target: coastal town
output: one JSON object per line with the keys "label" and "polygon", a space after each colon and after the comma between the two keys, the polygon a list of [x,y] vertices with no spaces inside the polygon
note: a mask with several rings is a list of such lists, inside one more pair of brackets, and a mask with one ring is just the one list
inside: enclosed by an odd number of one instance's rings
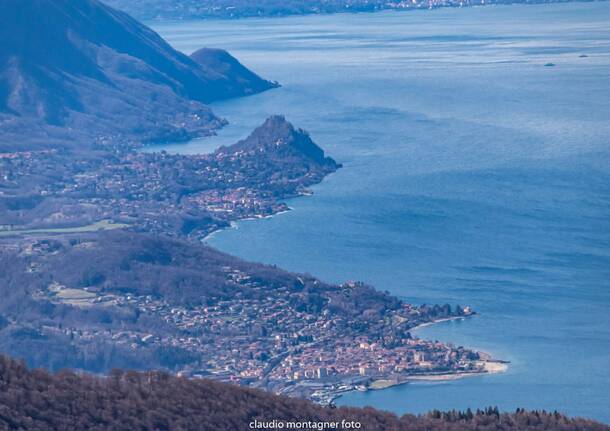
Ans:
{"label": "coastal town", "polygon": [[[402,302],[396,309],[388,310],[366,325],[359,325],[358,321],[325,308],[320,312],[291,306],[295,296],[286,287],[275,291],[273,296],[265,295],[265,286],[237,268],[223,267],[227,280],[255,292],[255,299],[244,298],[220,301],[212,305],[191,306],[174,304],[150,295],[143,296],[102,293],[90,288],[74,289],[55,283],[36,293],[35,299],[83,308],[108,307],[135,309],[144,316],[160,320],[173,329],[169,333],[157,334],[153,332],[128,330],[113,331],[65,327],[60,330],[74,341],[103,340],[135,350],[145,347],[173,348],[188,352],[194,360],[189,364],[175,370],[179,375],[197,378],[207,378],[267,389],[280,394],[309,398],[323,404],[330,404],[337,395],[345,391],[375,389],[405,382],[414,377],[478,374],[487,372],[485,365],[490,358],[481,353],[448,344],[424,340],[411,335],[410,330],[420,325],[438,320],[467,318],[475,313],[467,307],[416,307]],[[366,287],[358,283],[350,282],[334,288],[333,297],[347,296],[354,290]],[[58,328],[45,327],[43,331],[57,332]]]}
{"label": "coastal town", "polygon": [[77,158],[69,163],[60,150],[1,154],[0,161],[0,261],[9,284],[29,287],[6,292],[22,312],[16,315],[13,308],[0,309],[0,342],[44,363],[104,372],[113,367],[160,368],[188,377],[221,380],[329,404],[344,391],[382,388],[421,377],[463,376],[490,372],[491,357],[460,346],[417,338],[411,332],[416,326],[446,319],[462,319],[475,314],[470,308],[457,305],[415,306],[357,281],[334,286],[313,278],[235,259],[200,243],[207,235],[243,218],[269,216],[288,209],[283,199],[309,193],[307,188],[341,167],[314,143],[305,131],[294,129],[283,117],[271,117],[245,140],[207,155],[186,156],[132,150],[116,153],[102,146],[102,156]]}
{"label": "coastal town", "polygon": [[[184,156],[165,153],[128,151],[117,155],[108,154],[103,157],[87,157],[68,162],[62,152],[55,150],[0,153],[0,206],[4,211],[0,212],[0,230],[39,229],[54,227],[86,226],[101,220],[111,220],[129,225],[138,230],[176,236],[188,236],[201,239],[214,230],[228,226],[230,221],[251,217],[265,217],[288,209],[283,199],[307,193],[306,187],[316,183],[340,166],[331,159],[326,157],[305,132],[296,130],[282,117],[272,117],[248,138],[230,149],[222,148],[211,154]],[[266,153],[261,156],[259,143],[269,133],[276,134],[265,146]],[[296,148],[304,148],[304,153],[298,153]]]}
{"label": "coastal town", "polygon": [[610,207],[608,140],[610,133],[610,3],[566,0],[11,0],[0,2],[0,300],[0,430],[208,430],[285,429],[407,431],[610,431],[609,331]]}

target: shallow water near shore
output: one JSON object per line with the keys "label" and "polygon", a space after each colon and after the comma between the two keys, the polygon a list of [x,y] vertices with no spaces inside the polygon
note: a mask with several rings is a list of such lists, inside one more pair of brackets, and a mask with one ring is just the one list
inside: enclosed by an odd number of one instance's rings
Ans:
{"label": "shallow water near shore", "polygon": [[202,46],[224,47],[263,76],[280,82],[284,87],[260,95],[214,104],[212,109],[231,123],[215,137],[166,147],[168,151],[188,153],[206,152],[244,137],[270,114],[283,114],[296,125],[309,131],[313,139],[345,167],[314,188],[315,195],[290,200],[292,211],[269,219],[244,221],[207,239],[212,246],[247,259],[276,264],[288,270],[310,273],[333,283],[357,278],[416,303],[447,303],[473,306],[481,315],[459,321],[449,321],[418,329],[417,335],[476,348],[512,362],[507,373],[435,383],[417,382],[377,391],[348,393],[337,404],[378,407],[399,413],[496,405],[502,410],[518,408],[557,410],[610,423],[610,109],[610,2],[519,6],[505,6],[410,12],[217,21],[149,23],[177,48],[189,53]]}

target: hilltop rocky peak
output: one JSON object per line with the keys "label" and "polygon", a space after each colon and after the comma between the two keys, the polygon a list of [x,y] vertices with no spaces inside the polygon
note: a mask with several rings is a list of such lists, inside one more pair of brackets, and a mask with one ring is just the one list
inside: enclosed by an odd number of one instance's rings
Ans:
{"label": "hilltop rocky peak", "polygon": [[336,161],[329,157],[325,156],[324,150],[314,143],[307,132],[302,129],[297,129],[281,115],[274,115],[266,119],[262,125],[257,128],[245,139],[229,147],[219,149],[219,153],[254,152],[260,152],[265,151],[268,157],[273,158],[274,154],[286,161],[294,161],[295,157],[299,158],[306,162],[328,167],[334,170],[341,167]]}

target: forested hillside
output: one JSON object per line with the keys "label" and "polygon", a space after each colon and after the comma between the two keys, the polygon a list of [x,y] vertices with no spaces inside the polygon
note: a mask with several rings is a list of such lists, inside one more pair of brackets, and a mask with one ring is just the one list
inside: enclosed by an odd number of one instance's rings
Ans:
{"label": "forested hillside", "polygon": [[195,430],[236,431],[250,429],[251,421],[294,421],[327,422],[358,421],[364,430],[429,431],[443,430],[460,431],[480,430],[525,431],[609,431],[609,427],[584,419],[570,419],[558,413],[516,411],[511,414],[501,414],[492,408],[477,412],[435,412],[421,416],[406,415],[400,418],[392,414],[372,409],[342,408],[337,409],[321,407],[306,401],[277,396],[261,391],[205,380],[189,380],[155,372],[141,373],[116,371],[104,378],[65,372],[54,375],[42,370],[29,370],[22,364],[5,357],[0,357],[0,429],[47,430]]}
{"label": "forested hillside", "polygon": [[70,1],[66,0],[3,0],[0,4],[0,80],[0,151],[23,151],[65,146],[70,142],[78,148],[89,147],[92,141],[125,145],[118,137],[142,142],[160,140],[185,139],[191,136],[206,135],[224,124],[205,104],[216,100],[253,94],[277,86],[247,69],[225,51],[200,50],[195,59],[175,50],[152,30],[125,14],[95,0]]}

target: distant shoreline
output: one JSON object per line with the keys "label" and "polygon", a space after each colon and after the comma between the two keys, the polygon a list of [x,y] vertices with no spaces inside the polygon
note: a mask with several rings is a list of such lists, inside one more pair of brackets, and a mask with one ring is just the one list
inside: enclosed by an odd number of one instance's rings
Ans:
{"label": "distant shoreline", "polygon": [[532,1],[506,0],[476,1],[462,2],[455,0],[448,0],[438,1],[433,4],[421,1],[406,6],[379,1],[375,6],[372,1],[365,7],[347,7],[326,10],[316,9],[279,10],[262,12],[258,10],[255,12],[245,9],[236,8],[229,12],[217,9],[198,12],[187,11],[183,12],[156,10],[149,8],[145,10],[141,8],[125,6],[124,0],[113,0],[108,2],[111,6],[119,8],[152,26],[156,24],[171,21],[229,21],[259,19],[278,19],[294,17],[371,14],[386,13],[400,13],[420,11],[428,11],[442,9],[458,9],[495,6],[532,6],[559,3],[581,3],[589,1],[595,1],[604,2],[609,0],[536,0]]}

